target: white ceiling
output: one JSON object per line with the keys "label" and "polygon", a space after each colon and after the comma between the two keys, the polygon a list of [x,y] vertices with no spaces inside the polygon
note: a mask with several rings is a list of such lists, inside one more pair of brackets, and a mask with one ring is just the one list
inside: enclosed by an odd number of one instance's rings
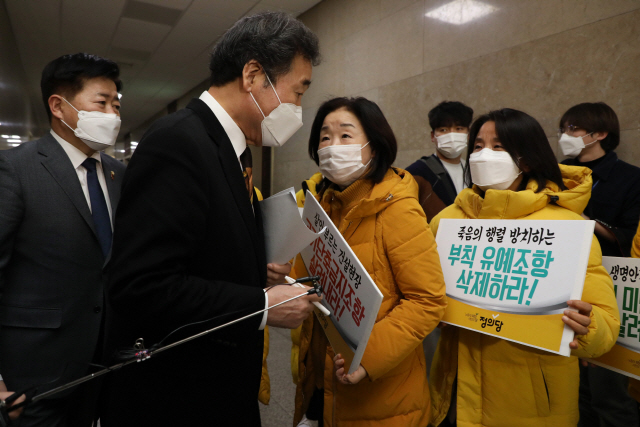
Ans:
{"label": "white ceiling", "polygon": [[124,87],[122,101],[122,135],[134,129],[208,77],[208,54],[220,35],[242,16],[266,10],[284,11],[296,16],[317,4],[321,0],[5,0],[7,10],[31,95],[39,99],[41,71],[46,64],[60,55],[82,51],[106,57],[119,63]]}

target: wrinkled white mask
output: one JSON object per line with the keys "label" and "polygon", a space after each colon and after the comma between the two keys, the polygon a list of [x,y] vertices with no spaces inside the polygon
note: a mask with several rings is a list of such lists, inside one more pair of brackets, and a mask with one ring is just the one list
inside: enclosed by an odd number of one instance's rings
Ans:
{"label": "wrinkled white mask", "polygon": [[473,183],[479,187],[484,191],[488,189],[504,190],[510,187],[516,179],[522,172],[507,151],[494,151],[488,148],[485,148],[478,152],[471,153],[469,160],[469,165]]}
{"label": "wrinkled white mask", "polygon": [[60,120],[74,132],[75,136],[82,140],[87,146],[96,151],[101,151],[110,146],[114,145],[121,126],[121,118],[116,114],[111,114],[95,111],[90,111],[78,110],[69,102],[65,98],[61,98],[66,102],[78,113],[77,129],[72,129],[64,120]]}
{"label": "wrinkled white mask", "polygon": [[365,145],[361,146],[357,144],[341,145],[333,145],[322,148],[318,150],[319,164],[319,168],[322,174],[332,182],[340,186],[345,187],[349,186],[363,175],[366,169],[371,162],[372,157],[366,165],[362,163],[362,151],[369,143],[368,141]]}
{"label": "wrinkled white mask", "polygon": [[448,158],[451,159],[457,158],[463,152],[467,145],[468,134],[464,133],[459,133],[451,132],[443,135],[436,136],[437,143],[437,147],[438,151]]}
{"label": "wrinkled white mask", "polygon": [[265,71],[266,76],[280,104],[266,117],[250,91],[251,97],[263,116],[263,120],[261,124],[262,134],[262,146],[269,147],[280,147],[303,125],[302,118],[302,108],[292,103],[282,103],[275,89],[268,76]]}
{"label": "wrinkled white mask", "polygon": [[566,157],[573,158],[579,156],[583,149],[597,142],[599,140],[594,140],[592,143],[584,144],[583,138],[592,134],[593,132],[588,134],[581,137],[571,136],[565,133],[562,134],[558,142],[562,152]]}

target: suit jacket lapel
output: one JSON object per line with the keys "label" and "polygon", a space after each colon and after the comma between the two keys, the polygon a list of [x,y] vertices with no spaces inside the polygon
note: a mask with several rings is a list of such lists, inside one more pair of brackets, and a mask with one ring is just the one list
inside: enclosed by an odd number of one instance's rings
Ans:
{"label": "suit jacket lapel", "polygon": [[42,158],[41,162],[67,195],[93,232],[97,238],[92,216],[76,172],[70,160],[58,142],[49,134],[38,141],[38,150]]}
{"label": "suit jacket lapel", "polygon": [[193,99],[187,107],[195,112],[201,119],[209,135],[213,141],[218,147],[218,156],[228,184],[230,188],[243,220],[248,230],[255,248],[256,257],[259,263],[260,259],[259,253],[264,252],[264,243],[260,247],[257,227],[253,209],[251,205],[238,159],[231,143],[221,124],[208,106],[202,101],[198,99]]}

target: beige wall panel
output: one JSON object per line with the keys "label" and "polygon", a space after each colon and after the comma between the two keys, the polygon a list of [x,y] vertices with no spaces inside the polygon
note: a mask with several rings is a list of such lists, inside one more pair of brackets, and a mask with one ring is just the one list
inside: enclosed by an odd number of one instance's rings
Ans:
{"label": "beige wall panel", "polygon": [[422,30],[424,17],[422,13],[423,9],[422,2],[406,8],[355,34],[345,41],[345,60],[346,70],[344,88],[346,94],[356,93],[420,74],[422,70],[423,45]]}
{"label": "beige wall panel", "polygon": [[274,172],[273,193],[275,193],[292,186],[295,187],[296,192],[301,189],[301,183],[303,180],[308,178],[318,171],[316,164],[311,159],[307,158],[308,159],[281,163],[277,163]]}
{"label": "beige wall panel", "polygon": [[[539,1],[491,0],[502,11],[477,22],[461,26],[439,23],[423,16],[426,12],[450,0],[402,0],[348,1],[326,0],[300,17],[319,35],[325,62],[314,69],[313,84],[303,99],[303,128],[283,147],[275,151],[274,192],[293,185],[299,188],[301,181],[318,170],[306,153],[309,130],[319,103],[334,96],[364,96],[378,103],[389,121],[398,139],[399,151],[395,165],[405,167],[421,156],[433,153],[434,147],[430,140],[427,112],[442,100],[460,100],[475,109],[476,116],[491,109],[510,107],[524,110],[540,121],[556,154],[562,158],[557,146],[556,130],[562,113],[576,103],[601,100],[609,104],[618,114],[623,132],[618,153],[623,160],[640,166],[640,28],[640,0],[585,1],[569,0],[543,0]],[[420,71],[415,63],[423,64],[428,73]],[[360,13],[362,19],[354,19],[353,13]]]}
{"label": "beige wall panel", "polygon": [[352,35],[372,25],[381,19],[381,4],[382,0],[324,0],[313,8],[301,15],[300,19],[313,31],[318,35],[324,47],[331,45],[344,38]]}
{"label": "beige wall panel", "polygon": [[625,130],[621,132],[621,140],[620,144],[616,150],[616,152],[621,159],[636,166],[640,166],[640,127],[635,129]]}
{"label": "beige wall panel", "polygon": [[[426,17],[424,28],[424,71],[429,71],[494,52],[611,17],[640,8],[640,2],[636,0],[537,0],[533,1],[511,0],[493,0],[484,2],[498,9],[479,19],[461,25],[457,25]],[[449,0],[427,0],[425,14],[449,2]],[[588,36],[594,38],[602,32],[596,30]]]}
{"label": "beige wall panel", "polygon": [[[476,116],[492,109],[508,107],[524,110],[539,120],[548,136],[554,136],[562,113],[571,106],[581,102],[602,100],[612,106],[619,116],[622,129],[638,129],[640,73],[635,72],[640,66],[640,28],[636,24],[640,16],[640,10],[586,26],[424,74],[379,88],[380,103],[398,138],[400,150],[415,150],[423,146],[426,154],[434,150],[430,143],[425,147],[429,132],[427,112],[441,100],[460,100],[474,108]],[[586,37],[588,33],[597,29],[601,30],[601,37]]]}

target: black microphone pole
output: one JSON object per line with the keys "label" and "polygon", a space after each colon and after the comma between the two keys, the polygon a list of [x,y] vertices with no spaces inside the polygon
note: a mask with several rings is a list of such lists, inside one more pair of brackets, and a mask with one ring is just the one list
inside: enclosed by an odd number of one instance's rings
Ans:
{"label": "black microphone pole", "polygon": [[[0,401],[0,427],[6,424],[6,419],[3,419],[2,414],[10,412],[73,387],[100,377],[108,373],[122,368],[131,364],[147,360],[153,355],[157,354],[206,335],[221,329],[242,321],[284,304],[308,295],[318,294],[322,294],[322,289],[318,283],[319,276],[303,277],[295,281],[295,283],[313,282],[313,287],[306,292],[261,310],[252,313],[219,326],[204,331],[170,344],[165,345],[155,349],[145,349],[141,339],[137,340],[135,348],[137,350],[131,359],[113,365],[60,386],[26,399],[18,404],[10,406],[15,400],[21,396],[25,392],[16,392],[5,400]],[[291,285],[287,283],[285,285]]]}

